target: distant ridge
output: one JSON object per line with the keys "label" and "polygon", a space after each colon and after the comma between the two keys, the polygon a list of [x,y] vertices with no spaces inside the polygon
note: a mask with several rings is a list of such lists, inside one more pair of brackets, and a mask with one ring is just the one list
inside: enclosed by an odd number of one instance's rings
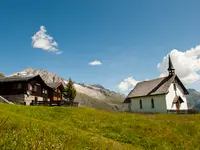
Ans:
{"label": "distant ridge", "polygon": [[190,89],[192,88],[188,89],[189,93],[189,95],[187,95],[188,103],[189,108],[193,108],[199,110],[200,110],[200,92],[199,92],[194,89]]}

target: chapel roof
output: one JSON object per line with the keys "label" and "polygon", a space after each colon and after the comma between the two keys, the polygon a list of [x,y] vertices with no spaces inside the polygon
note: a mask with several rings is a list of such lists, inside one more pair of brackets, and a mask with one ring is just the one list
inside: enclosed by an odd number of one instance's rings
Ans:
{"label": "chapel roof", "polygon": [[167,94],[169,92],[169,88],[171,84],[175,82],[179,84],[183,90],[184,94],[189,94],[189,93],[181,81],[175,73],[175,69],[174,68],[169,54],[168,61],[168,69],[169,75],[165,77],[155,79],[141,82],[137,83],[133,90],[131,91],[130,92],[124,101],[124,103],[129,103],[131,98],[140,97],[150,96],[155,95]]}
{"label": "chapel roof", "polygon": [[188,94],[188,92],[186,88],[184,86],[180,80],[177,75],[172,75],[174,76],[169,76],[155,79],[141,82],[137,83],[137,84],[133,90],[129,93],[125,101],[123,102],[128,102],[128,100],[127,99],[136,97],[140,97],[153,95],[157,95],[164,94],[168,93],[170,85],[176,80],[178,83],[182,88],[185,94]]}

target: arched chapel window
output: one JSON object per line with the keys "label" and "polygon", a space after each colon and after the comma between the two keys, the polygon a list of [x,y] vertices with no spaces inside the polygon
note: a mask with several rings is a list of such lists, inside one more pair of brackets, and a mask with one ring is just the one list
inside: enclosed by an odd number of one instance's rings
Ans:
{"label": "arched chapel window", "polygon": [[151,108],[155,108],[154,103],[154,99],[152,97],[151,102]]}
{"label": "arched chapel window", "polygon": [[142,104],[142,100],[139,101],[140,105],[140,109],[144,108],[143,107]]}

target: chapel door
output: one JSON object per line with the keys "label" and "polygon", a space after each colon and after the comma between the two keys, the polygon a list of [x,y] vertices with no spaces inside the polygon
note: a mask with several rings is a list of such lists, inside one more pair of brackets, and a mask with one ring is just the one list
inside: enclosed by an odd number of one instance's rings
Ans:
{"label": "chapel door", "polygon": [[179,99],[176,103],[176,112],[179,113],[180,109],[180,103]]}

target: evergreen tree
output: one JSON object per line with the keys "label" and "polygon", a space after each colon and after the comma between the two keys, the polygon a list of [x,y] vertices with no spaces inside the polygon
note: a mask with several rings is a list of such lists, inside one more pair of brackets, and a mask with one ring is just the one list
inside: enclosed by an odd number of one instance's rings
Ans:
{"label": "evergreen tree", "polygon": [[70,78],[69,81],[64,91],[64,95],[66,99],[68,99],[71,103],[72,104],[73,103],[76,96],[76,90],[73,84],[73,82]]}

